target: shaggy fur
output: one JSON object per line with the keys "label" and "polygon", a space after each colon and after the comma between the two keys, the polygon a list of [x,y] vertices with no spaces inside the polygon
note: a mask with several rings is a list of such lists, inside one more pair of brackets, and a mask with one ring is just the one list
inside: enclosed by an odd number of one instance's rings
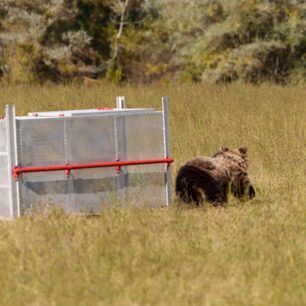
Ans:
{"label": "shaggy fur", "polygon": [[211,157],[198,157],[189,161],[181,167],[178,173],[176,181],[176,195],[183,201],[189,203],[194,203],[198,205],[205,199],[209,202],[218,203],[227,202],[228,198],[228,193],[230,192],[236,197],[240,199],[252,199],[255,195],[255,191],[249,180],[247,172],[248,168],[247,151],[247,147],[243,146],[236,149],[231,149],[224,147]]}

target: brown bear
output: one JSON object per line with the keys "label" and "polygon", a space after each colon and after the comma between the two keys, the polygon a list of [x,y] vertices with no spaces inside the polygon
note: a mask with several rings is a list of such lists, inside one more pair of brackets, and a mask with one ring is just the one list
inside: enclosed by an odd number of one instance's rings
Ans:
{"label": "brown bear", "polygon": [[255,189],[251,184],[247,174],[248,169],[247,148],[245,145],[236,149],[230,149],[226,147],[223,147],[211,157],[200,157],[187,161],[187,163],[181,167],[177,175],[176,182],[176,193],[179,199],[185,202],[198,205],[203,202],[203,200],[216,204],[228,201],[228,193],[230,192],[236,197],[240,199],[252,199],[255,195]]}

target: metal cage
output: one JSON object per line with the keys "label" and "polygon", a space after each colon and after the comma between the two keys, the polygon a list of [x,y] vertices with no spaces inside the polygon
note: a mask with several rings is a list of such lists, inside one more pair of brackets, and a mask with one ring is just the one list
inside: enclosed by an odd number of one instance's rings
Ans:
{"label": "metal cage", "polygon": [[105,206],[117,202],[124,204],[158,206],[169,205],[171,201],[171,163],[169,143],[168,108],[168,97],[162,97],[162,111],[157,111],[153,109],[133,109],[125,108],[125,97],[118,97],[116,108],[99,108],[95,109],[53,112],[29,113],[28,116],[16,117],[14,105],[7,105],[5,118],[0,120],[0,218],[13,217],[22,215],[35,209],[55,205],[59,205],[67,211],[79,213],[97,213]]}

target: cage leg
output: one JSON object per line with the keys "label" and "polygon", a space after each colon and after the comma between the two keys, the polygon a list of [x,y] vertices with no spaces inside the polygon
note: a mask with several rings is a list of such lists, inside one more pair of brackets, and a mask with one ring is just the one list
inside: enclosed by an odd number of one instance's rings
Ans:
{"label": "cage leg", "polygon": [[[163,123],[163,129],[164,149],[164,158],[169,158],[170,156],[170,150],[169,129],[169,101],[168,97],[162,97],[162,103]],[[165,164],[165,178],[166,198],[166,205],[170,205],[172,201],[172,185],[171,168],[169,164]]]}
{"label": "cage leg", "polygon": [[6,106],[6,126],[7,138],[8,160],[9,177],[10,195],[10,211],[11,217],[19,217],[21,214],[20,202],[19,191],[19,181],[13,178],[14,167],[18,165],[18,161],[17,138],[16,127],[15,110],[15,106],[10,104]]}

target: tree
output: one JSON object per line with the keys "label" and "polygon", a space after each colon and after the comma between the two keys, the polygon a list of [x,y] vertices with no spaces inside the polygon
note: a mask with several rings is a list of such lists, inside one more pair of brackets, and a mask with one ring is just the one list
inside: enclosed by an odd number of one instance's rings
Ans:
{"label": "tree", "polygon": [[306,28],[306,7],[303,0],[129,0],[0,0],[0,77],[6,77],[13,81],[33,81],[50,79],[56,81],[63,81],[82,76],[94,78],[105,77],[112,80],[152,81],[169,75],[181,79],[208,82],[226,82],[239,81],[257,83],[267,80],[282,83],[305,80]]}
{"label": "tree", "polygon": [[2,0],[0,8],[4,13],[4,18],[1,24],[3,29],[1,37],[6,50],[7,63],[10,67],[10,79],[14,81],[32,81],[44,79],[61,80],[69,78],[81,72],[85,68],[97,63],[99,56],[91,47],[91,37],[84,31],[76,27],[75,23],[75,19],[78,15],[78,8],[75,2],[62,0],[21,0],[17,2],[10,0]]}
{"label": "tree", "polygon": [[161,31],[166,28],[167,41],[159,48],[166,48],[172,51],[170,67],[174,67],[180,77],[200,81],[219,82],[241,80],[245,82],[259,82],[267,80],[283,83],[291,79],[299,74],[298,79],[305,79],[306,21],[306,9],[304,1],[292,0],[235,0],[231,1],[221,0],[183,0],[178,2],[174,0],[156,0],[151,2],[159,13],[159,17],[156,21],[154,32]]}

